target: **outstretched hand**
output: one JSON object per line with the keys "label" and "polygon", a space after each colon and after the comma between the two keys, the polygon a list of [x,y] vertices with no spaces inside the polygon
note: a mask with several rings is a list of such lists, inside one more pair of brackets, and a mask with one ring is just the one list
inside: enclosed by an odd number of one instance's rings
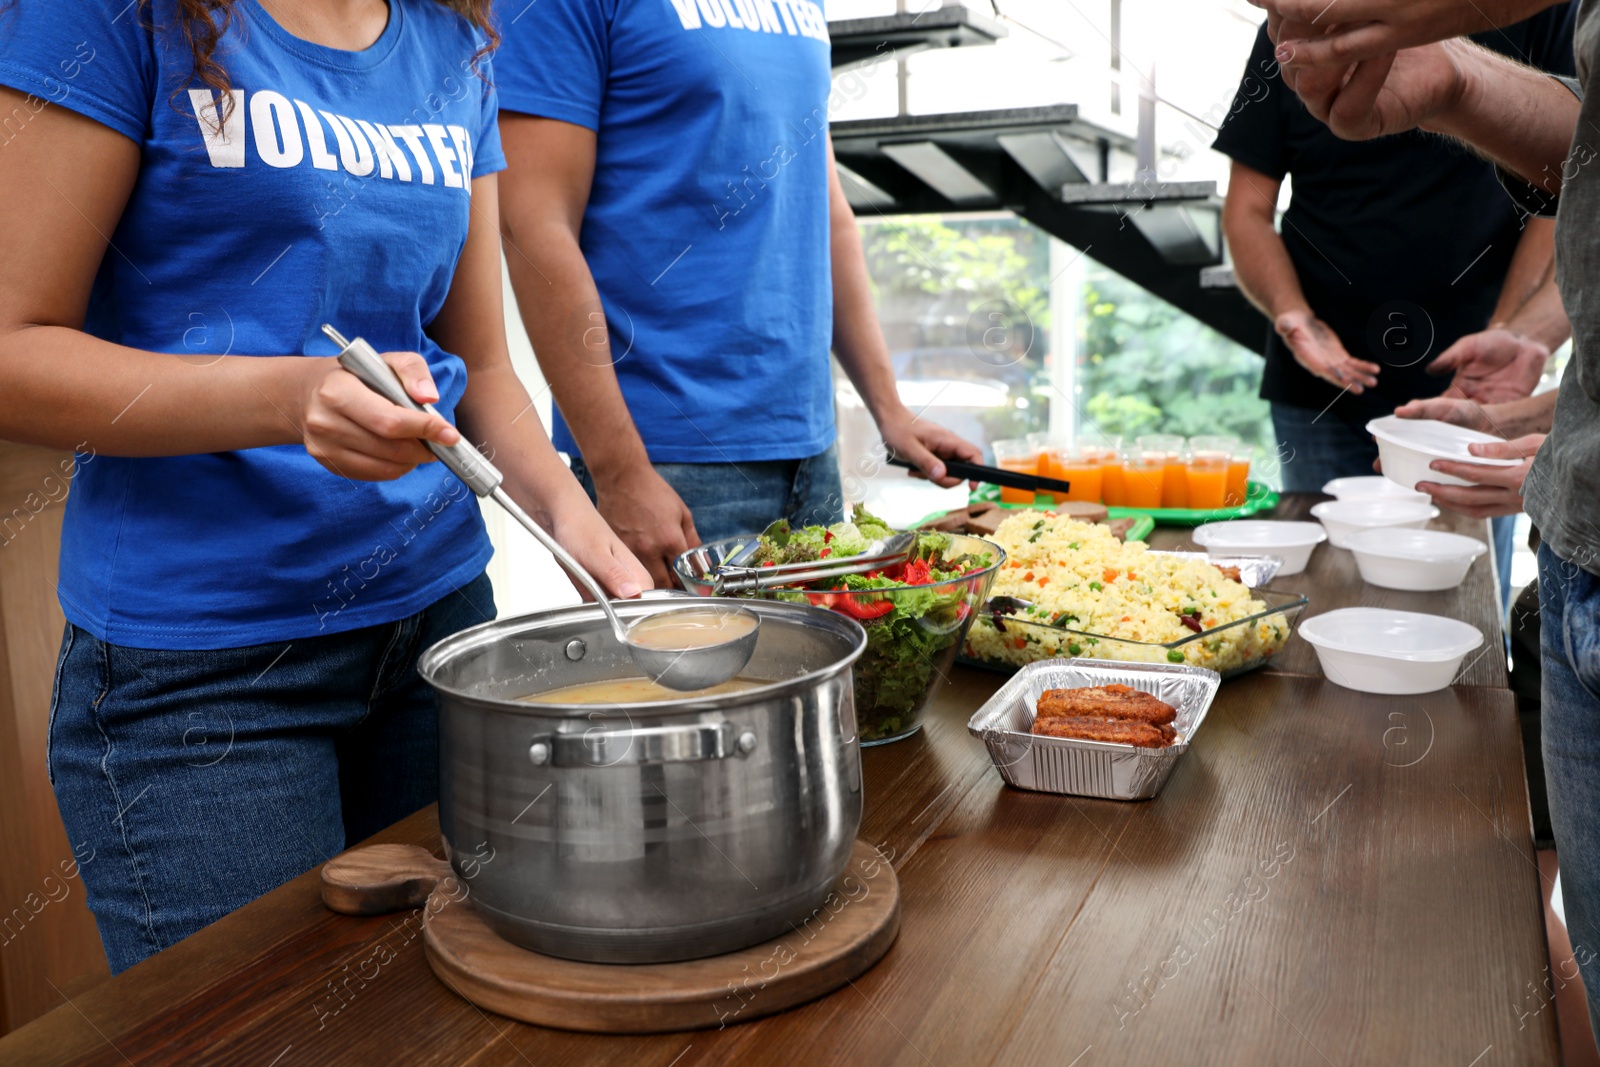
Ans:
{"label": "outstretched hand", "polygon": [[1501,403],[1530,396],[1542,377],[1550,352],[1548,346],[1513,330],[1501,327],[1467,335],[1445,350],[1427,367],[1430,374],[1453,374],[1451,384],[1444,395],[1472,400],[1485,404]]}
{"label": "outstretched hand", "polygon": [[1381,368],[1378,364],[1356,359],[1349,354],[1334,331],[1307,309],[1280,314],[1274,324],[1276,330],[1300,365],[1310,373],[1334,386],[1358,394],[1377,384],[1377,375]]}

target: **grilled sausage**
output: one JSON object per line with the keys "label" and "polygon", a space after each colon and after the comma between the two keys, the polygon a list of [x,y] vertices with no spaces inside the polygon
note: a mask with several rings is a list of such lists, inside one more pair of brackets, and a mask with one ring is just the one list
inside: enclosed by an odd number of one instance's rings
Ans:
{"label": "grilled sausage", "polygon": [[1170,742],[1163,732],[1172,728],[1137,721],[1100,719],[1081,717],[1053,717],[1034,721],[1032,732],[1038,735],[1106,742],[1152,748],[1166,747]]}
{"label": "grilled sausage", "polygon": [[1175,721],[1176,709],[1150,694],[1119,683],[1106,686],[1047,690],[1040,696],[1036,709],[1036,716],[1041,719],[1065,717],[1126,720],[1164,726]]}

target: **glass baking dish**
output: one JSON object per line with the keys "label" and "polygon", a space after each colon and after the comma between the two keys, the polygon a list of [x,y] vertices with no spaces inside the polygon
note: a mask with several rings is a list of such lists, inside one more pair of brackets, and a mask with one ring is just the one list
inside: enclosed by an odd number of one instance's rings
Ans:
{"label": "glass baking dish", "polygon": [[1049,624],[1044,617],[1031,617],[1008,598],[993,597],[978,611],[967,635],[960,660],[968,664],[1009,673],[1040,660],[1079,658],[1131,662],[1184,664],[1215,670],[1225,679],[1261,667],[1283,648],[1309,599],[1301,594],[1254,588],[1250,595],[1266,604],[1265,610],[1167,643],[1147,642]]}

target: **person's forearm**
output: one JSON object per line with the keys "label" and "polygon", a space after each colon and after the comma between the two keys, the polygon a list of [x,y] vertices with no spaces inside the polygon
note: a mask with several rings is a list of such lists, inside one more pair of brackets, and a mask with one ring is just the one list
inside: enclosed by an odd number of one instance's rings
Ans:
{"label": "person's forearm", "polygon": [[1507,325],[1550,277],[1553,261],[1554,220],[1538,218],[1528,218],[1503,281],[1497,303],[1488,323],[1490,328]]}
{"label": "person's forearm", "polygon": [[457,423],[466,437],[484,451],[505,476],[507,492],[526,507],[532,517],[548,530],[553,526],[552,514],[570,505],[587,504],[587,498],[554,449],[537,416],[529,411],[533,403],[508,358],[471,369],[468,389],[457,410]]}
{"label": "person's forearm", "polygon": [[879,425],[903,412],[888,348],[874,308],[862,244],[854,215],[844,198],[836,177],[829,183],[834,191],[830,197],[830,252],[833,294],[833,348],[835,356],[861,396],[871,415]]}
{"label": "person's forearm", "polygon": [[323,361],[304,357],[184,356],[154,353],[116,345],[67,327],[34,325],[14,329],[0,337],[0,388],[7,399],[0,412],[0,439],[115,456],[152,457],[229,451],[301,442],[302,396]]}
{"label": "person's forearm", "polygon": [[1571,328],[1555,282],[1553,262],[1547,269],[1544,280],[1512,315],[1501,324],[1507,329],[1533,339],[1554,350],[1570,338]]}
{"label": "person's forearm", "polygon": [[1581,103],[1569,89],[1551,77],[1465,40],[1448,44],[1461,70],[1461,87],[1454,103],[1424,128],[1463,141],[1552,198],[1559,194],[1565,168],[1590,161],[1595,149],[1573,143]]}
{"label": "person's forearm", "polygon": [[1271,219],[1252,212],[1239,211],[1225,215],[1226,238],[1232,259],[1236,283],[1245,296],[1272,321],[1287,312],[1310,309],[1300,285],[1297,273],[1281,237],[1274,228]]}
{"label": "person's forearm", "polygon": [[562,220],[546,219],[507,232],[506,258],[513,286],[537,360],[587,467],[599,478],[649,463],[647,452],[629,412],[613,366],[615,356],[596,286],[575,234]]}
{"label": "person's forearm", "polygon": [[1517,400],[1483,406],[1483,414],[1493,428],[1492,432],[1507,439],[1511,439],[1535,433],[1549,433],[1551,428],[1558,390],[1553,389]]}

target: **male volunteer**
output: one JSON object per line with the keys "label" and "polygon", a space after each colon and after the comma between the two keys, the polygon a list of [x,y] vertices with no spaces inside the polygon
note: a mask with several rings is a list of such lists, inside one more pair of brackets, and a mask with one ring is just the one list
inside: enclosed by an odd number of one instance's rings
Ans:
{"label": "male volunteer", "polygon": [[[1497,23],[1509,24],[1549,5],[1541,0],[1342,0],[1337,24],[1315,25],[1325,0],[1257,0],[1270,8],[1270,23],[1286,83],[1341,137],[1364,140],[1418,128],[1463,141],[1501,165],[1508,188],[1528,211],[1555,215],[1560,292],[1574,331],[1573,363],[1559,387],[1552,426],[1521,486],[1526,509],[1540,533],[1539,566],[1545,767],[1567,922],[1573,946],[1600,944],[1600,713],[1596,650],[1600,647],[1600,387],[1600,320],[1592,299],[1600,282],[1600,180],[1594,139],[1600,110],[1593,77],[1600,64],[1600,9],[1590,0],[1580,5],[1576,33],[1581,89],[1515,63],[1458,36]],[[1600,955],[1578,955],[1593,1024],[1600,1015]],[[1514,441],[1474,450],[1479,455],[1518,457],[1528,442]]]}
{"label": "male volunteer", "polygon": [[[1225,232],[1240,287],[1270,320],[1261,395],[1269,401],[1278,442],[1293,451],[1283,466],[1286,489],[1316,493],[1329,479],[1370,473],[1378,450],[1364,425],[1409,401],[1439,394],[1449,381],[1437,374],[1497,346],[1529,373],[1521,387],[1473,396],[1484,403],[1510,400],[1531,390],[1551,350],[1567,339],[1567,327],[1550,275],[1553,223],[1520,213],[1498,184],[1492,165],[1461,145],[1415,130],[1369,142],[1343,141],[1313,116],[1280,78],[1273,44],[1262,26],[1230,112],[1212,147],[1233,159],[1224,213]],[[1477,35],[1479,44],[1543,70],[1573,73],[1572,11],[1562,4],[1502,30]],[[1294,188],[1279,232],[1274,223],[1280,185],[1288,176]]]}
{"label": "male volunteer", "polygon": [[943,485],[953,485],[938,457],[981,458],[980,449],[916,417],[899,400],[885,342],[875,319],[859,237],[834,165],[828,130],[831,49],[821,4],[803,0],[516,0],[499,5],[503,42],[494,64],[509,171],[501,178],[503,226],[511,278],[529,333],[558,407],[554,436],[613,528],[664,586],[671,558],[699,541],[759,529],[782,515],[795,522],[836,521],[841,512],[829,348],[854,382],[889,447]]}

